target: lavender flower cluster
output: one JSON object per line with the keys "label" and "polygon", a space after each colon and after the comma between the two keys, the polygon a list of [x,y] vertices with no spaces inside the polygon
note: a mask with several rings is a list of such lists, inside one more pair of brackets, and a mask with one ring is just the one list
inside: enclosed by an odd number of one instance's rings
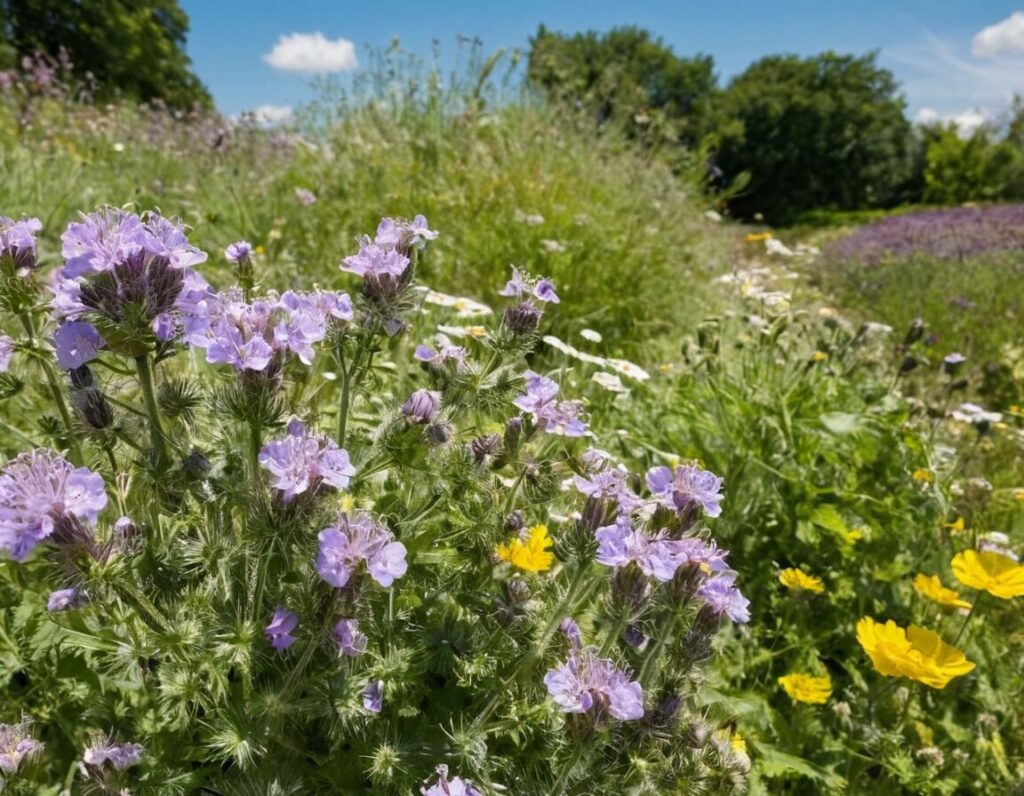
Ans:
{"label": "lavender flower cluster", "polygon": [[858,228],[850,234],[827,246],[824,251],[826,258],[835,261],[849,261],[874,266],[886,259],[900,260],[917,254],[943,259],[955,259],[1005,251],[1018,250],[1024,246],[1024,204],[984,207],[961,207],[924,211],[890,216]]}

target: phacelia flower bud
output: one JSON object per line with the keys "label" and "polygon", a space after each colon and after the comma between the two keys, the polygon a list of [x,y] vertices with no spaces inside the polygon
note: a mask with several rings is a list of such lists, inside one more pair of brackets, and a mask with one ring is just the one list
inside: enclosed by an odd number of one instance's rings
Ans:
{"label": "phacelia flower bud", "polygon": [[440,406],[440,395],[432,391],[421,389],[414,392],[407,400],[401,410],[408,420],[413,423],[425,424],[430,422],[437,413]]}

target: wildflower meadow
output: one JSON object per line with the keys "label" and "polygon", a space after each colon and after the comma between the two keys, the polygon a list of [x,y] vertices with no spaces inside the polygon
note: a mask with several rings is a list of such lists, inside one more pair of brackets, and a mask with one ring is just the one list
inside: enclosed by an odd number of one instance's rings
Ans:
{"label": "wildflower meadow", "polygon": [[0,789],[13,794],[672,794],[1010,794],[1024,792],[1024,466],[1024,354],[1019,337],[1022,217],[1017,205],[899,214],[855,228],[757,230],[724,219],[680,168],[507,85],[506,58],[475,56],[445,84],[392,49],[377,64],[379,83],[401,72],[407,92],[380,91],[374,80],[343,93],[325,85],[317,102],[285,127],[125,101],[100,103],[47,60],[11,73],[0,88],[0,667]]}

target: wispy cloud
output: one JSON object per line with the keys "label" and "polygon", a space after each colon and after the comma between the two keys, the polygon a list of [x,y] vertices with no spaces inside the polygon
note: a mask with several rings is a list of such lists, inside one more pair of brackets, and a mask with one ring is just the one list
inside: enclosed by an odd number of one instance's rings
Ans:
{"label": "wispy cloud", "polygon": [[972,40],[971,51],[975,56],[982,58],[989,58],[1007,53],[1024,53],[1024,12],[1017,11],[998,23],[989,26],[978,32]]}
{"label": "wispy cloud", "polygon": [[899,47],[887,48],[883,56],[894,68],[901,80],[902,86],[914,106],[938,109],[939,115],[948,116],[963,112],[963,108],[973,108],[989,116],[1003,109],[1015,93],[1024,93],[1024,56],[1005,53],[982,60],[973,57],[964,45],[957,45],[926,32],[918,42]]}
{"label": "wispy cloud", "polygon": [[278,70],[308,73],[325,73],[349,71],[358,67],[354,43],[344,38],[329,40],[320,32],[313,33],[296,33],[281,36],[271,51],[263,56],[263,60]]}
{"label": "wispy cloud", "polygon": [[956,127],[960,137],[967,138],[989,119],[983,112],[973,108],[954,114],[941,114],[932,108],[928,107],[921,107],[913,119],[919,124],[946,123],[952,122]]}

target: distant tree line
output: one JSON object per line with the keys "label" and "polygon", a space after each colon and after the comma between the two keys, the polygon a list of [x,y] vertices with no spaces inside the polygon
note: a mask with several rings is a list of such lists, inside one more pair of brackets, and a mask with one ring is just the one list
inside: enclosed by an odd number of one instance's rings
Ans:
{"label": "distant tree line", "polygon": [[191,63],[184,49],[189,19],[175,0],[0,0],[0,68],[15,67],[24,59],[40,55],[69,64],[75,76],[93,87],[98,99],[128,98],[145,101],[160,100],[174,108],[212,105],[208,92],[192,71]]}
{"label": "distant tree line", "polygon": [[612,128],[670,155],[682,149],[705,156],[710,187],[722,190],[732,214],[745,219],[760,213],[774,223],[785,223],[810,210],[847,210],[888,207],[913,202],[957,203],[972,200],[1024,199],[1024,105],[1016,102],[1005,125],[985,125],[964,139],[952,124],[913,125],[906,117],[906,106],[892,73],[878,65],[875,53],[857,56],[826,52],[816,56],[773,55],[758,60],[723,87],[719,87],[710,55],[680,56],[646,30],[630,27],[565,36],[541,27],[531,41],[527,79],[554,100],[587,114],[601,130]]}

